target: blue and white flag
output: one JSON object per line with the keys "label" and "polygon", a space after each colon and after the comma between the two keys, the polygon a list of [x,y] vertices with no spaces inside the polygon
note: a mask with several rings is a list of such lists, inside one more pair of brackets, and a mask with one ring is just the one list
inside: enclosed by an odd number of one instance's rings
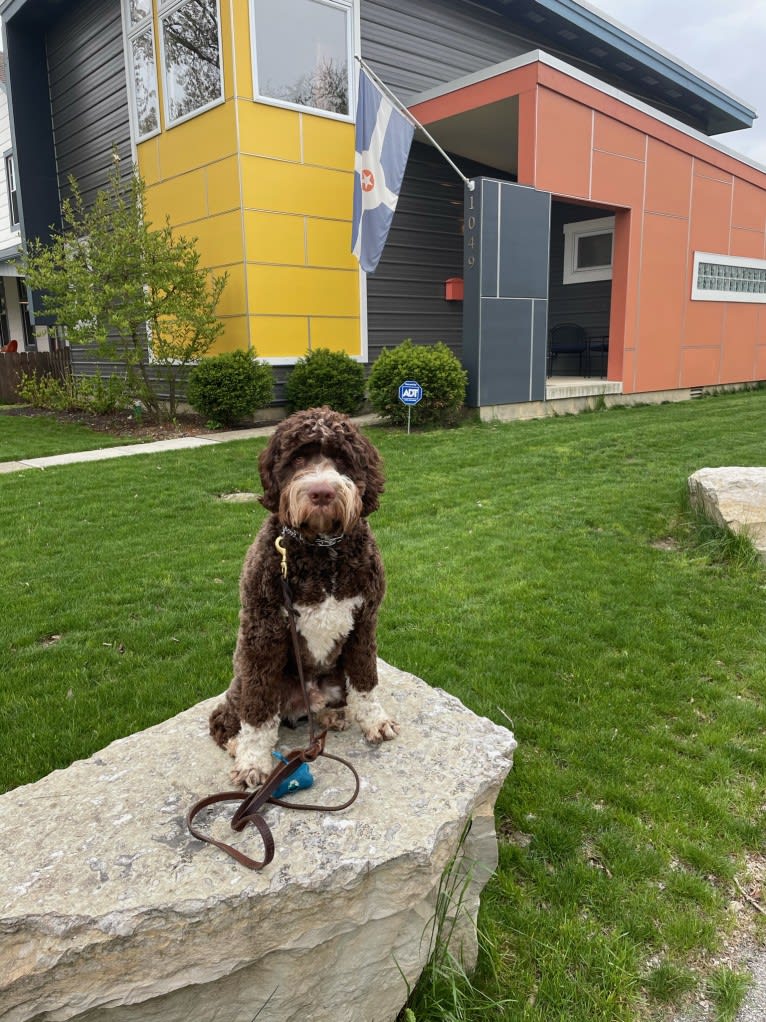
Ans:
{"label": "blue and white flag", "polygon": [[355,140],[355,164],[351,250],[366,273],[375,271],[385,244],[396,206],[415,128],[379,90],[360,67]]}

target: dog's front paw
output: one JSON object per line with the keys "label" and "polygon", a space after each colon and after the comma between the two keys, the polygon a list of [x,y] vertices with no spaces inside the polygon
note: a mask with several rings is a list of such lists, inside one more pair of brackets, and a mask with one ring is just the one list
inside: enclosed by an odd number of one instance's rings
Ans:
{"label": "dog's front paw", "polygon": [[394,739],[400,732],[400,726],[397,722],[388,719],[384,719],[374,723],[370,726],[363,727],[363,733],[366,740],[372,744],[380,744],[384,741],[388,741]]}
{"label": "dog's front paw", "polygon": [[272,754],[278,739],[278,718],[275,724],[274,721],[256,728],[243,722],[239,734],[227,744],[228,751],[234,756],[234,766],[230,773],[233,783],[251,788],[258,788],[272,772],[276,764]]}
{"label": "dog's front paw", "polygon": [[334,708],[332,709],[324,708],[317,713],[317,722],[320,728],[336,731],[345,731],[350,725],[346,717],[344,708]]}

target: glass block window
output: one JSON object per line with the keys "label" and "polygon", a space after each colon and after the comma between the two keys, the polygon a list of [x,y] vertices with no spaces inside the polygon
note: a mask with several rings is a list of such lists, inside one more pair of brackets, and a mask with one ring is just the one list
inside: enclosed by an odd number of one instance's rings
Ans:
{"label": "glass block window", "polygon": [[258,98],[283,104],[348,117],[351,110],[352,70],[353,60],[354,10],[352,0],[251,0],[253,27],[253,69],[255,93]]}
{"label": "glass block window", "polygon": [[615,221],[613,216],[569,223],[564,225],[564,253],[563,284],[572,284],[603,280],[611,280]]}
{"label": "glass block window", "polygon": [[692,284],[692,300],[749,302],[754,303],[766,303],[766,260],[762,260],[708,253],[696,252],[694,256],[694,266]]}
{"label": "glass block window", "polygon": [[127,53],[130,72],[129,89],[135,141],[141,141],[160,131],[160,122],[154,35],[151,0],[123,0],[127,19]]}

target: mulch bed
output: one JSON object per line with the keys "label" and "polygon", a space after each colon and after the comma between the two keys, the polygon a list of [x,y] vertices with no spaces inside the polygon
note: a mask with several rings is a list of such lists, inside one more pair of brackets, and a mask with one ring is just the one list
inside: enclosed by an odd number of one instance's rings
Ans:
{"label": "mulch bed", "polygon": [[197,435],[212,431],[210,425],[200,416],[190,413],[179,415],[172,421],[154,421],[145,415],[139,419],[129,412],[101,415],[83,412],[63,412],[44,410],[27,406],[7,406],[2,409],[2,415],[48,418],[64,423],[76,424],[114,437],[145,441],[149,441]]}

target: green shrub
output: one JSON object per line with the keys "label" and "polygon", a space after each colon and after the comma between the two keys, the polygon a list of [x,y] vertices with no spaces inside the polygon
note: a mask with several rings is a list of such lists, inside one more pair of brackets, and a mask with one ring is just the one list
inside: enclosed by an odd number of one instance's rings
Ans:
{"label": "green shrub", "polygon": [[126,379],[114,374],[104,381],[98,372],[94,377],[76,377],[67,372],[62,378],[46,374],[23,374],[18,389],[21,397],[35,407],[58,411],[81,411],[98,414],[112,414],[130,407],[134,398]]}
{"label": "green shrub", "polygon": [[309,352],[296,363],[287,380],[286,387],[287,400],[291,411],[326,405],[340,412],[351,415],[358,411],[365,397],[365,368],[344,351],[334,351],[324,348],[319,348]]}
{"label": "green shrub", "polygon": [[456,356],[442,342],[425,346],[415,346],[409,338],[393,349],[385,349],[373,366],[368,383],[369,396],[374,409],[390,422],[400,424],[407,423],[409,408],[399,401],[399,386],[407,380],[417,381],[423,389],[423,399],[411,409],[411,424],[431,424],[448,425],[456,421],[464,401],[467,375]]}
{"label": "green shrub", "polygon": [[272,400],[274,387],[272,370],[269,365],[256,359],[254,352],[235,351],[203,359],[191,369],[188,380],[187,399],[193,408],[211,421],[223,425],[233,425],[260,408],[267,406]]}

